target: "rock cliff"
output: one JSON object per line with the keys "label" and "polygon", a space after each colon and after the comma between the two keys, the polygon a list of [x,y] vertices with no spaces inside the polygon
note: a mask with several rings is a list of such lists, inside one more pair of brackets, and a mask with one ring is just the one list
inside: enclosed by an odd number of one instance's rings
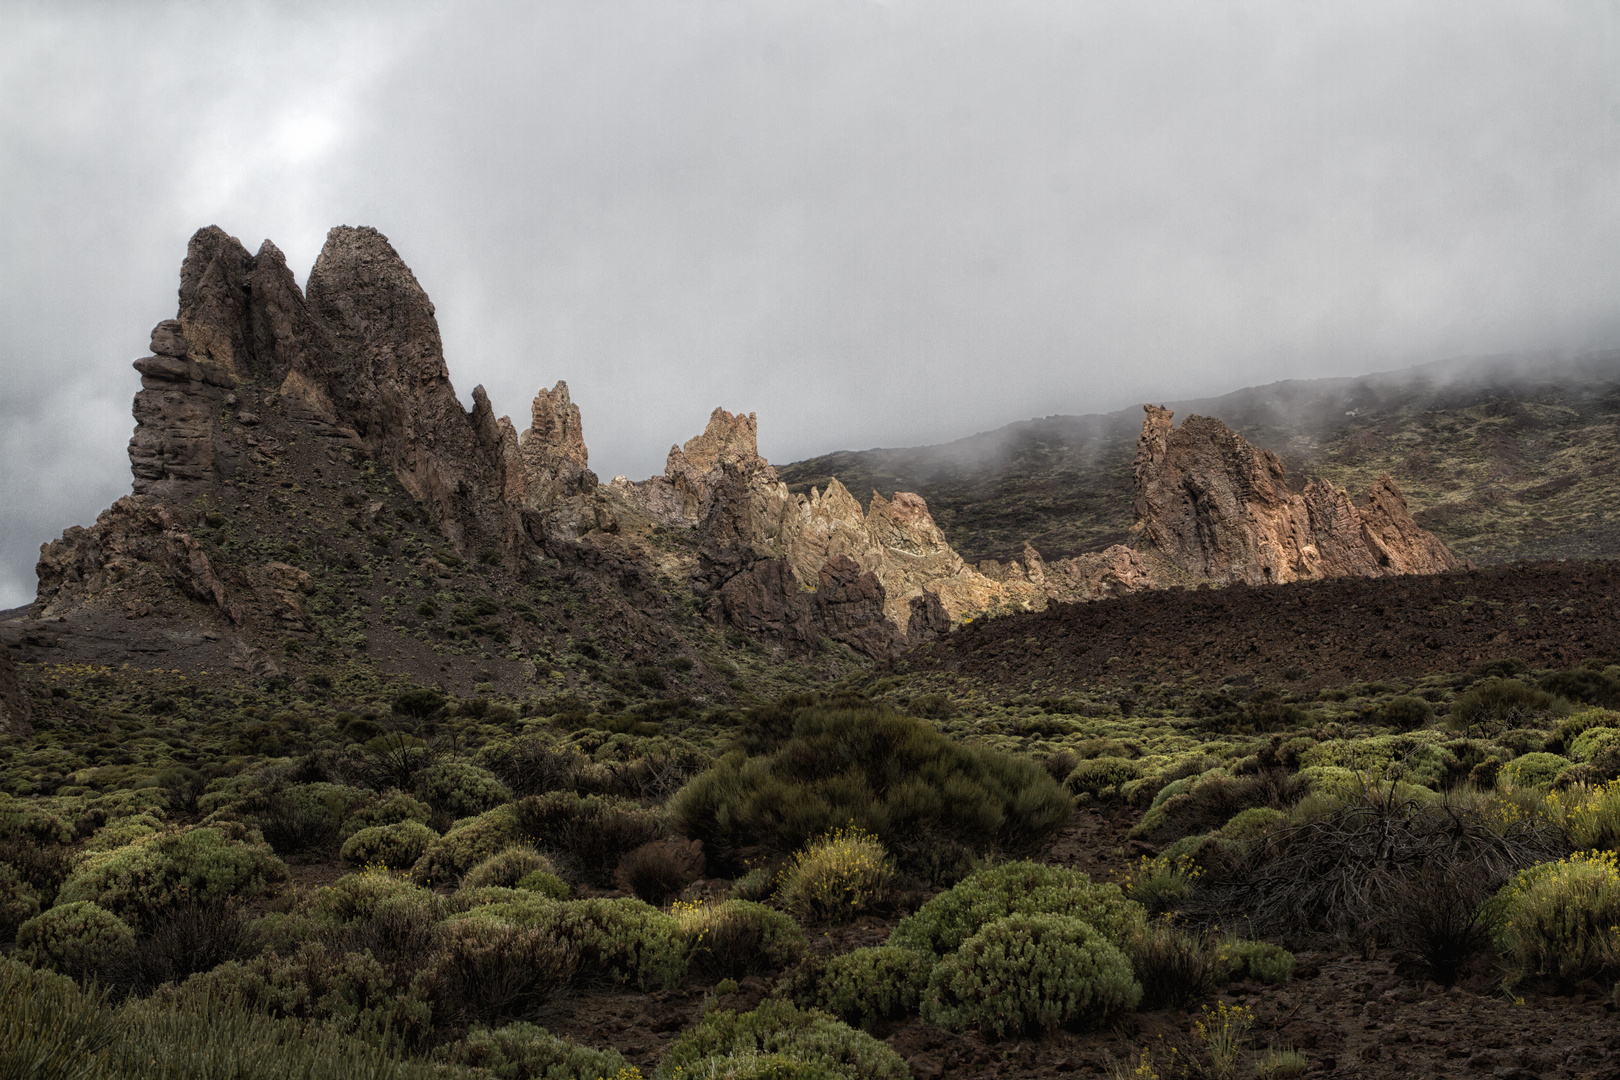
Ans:
{"label": "rock cliff", "polygon": [[[1128,544],[1049,563],[1028,545],[1018,561],[967,565],[916,494],[873,495],[865,509],[836,477],[804,494],[792,494],[757,449],[757,417],[715,408],[703,432],[670,450],[662,476],[602,485],[591,470],[581,414],[563,381],[537,392],[522,435],[477,386],[471,411],[462,408],[449,378],[433,305],[404,261],[376,229],[333,228],[303,291],[270,241],[253,254],[218,227],[203,228],[190,241],[181,271],[177,317],[157,323],[139,370],[130,453],[134,489],[87,528],[72,528],[41,550],[35,617],[54,620],[89,608],[130,620],[192,604],[249,649],[303,639],[364,641],[357,628],[338,636],[333,621],[340,593],[325,573],[391,566],[395,587],[405,580],[397,558],[417,558],[417,582],[441,596],[469,559],[509,575],[515,589],[543,578],[588,579],[621,623],[645,622],[647,641],[670,598],[688,595],[712,618],[808,653],[824,635],[874,658],[928,640],[974,617],[1198,581],[1266,583],[1335,576],[1431,573],[1458,565],[1444,546],[1415,524],[1393,480],[1384,478],[1361,505],[1321,480],[1292,491],[1278,459],[1210,418],[1192,417],[1177,429],[1168,410],[1148,406],[1135,464],[1135,526]],[[422,524],[447,545],[441,556],[420,552],[410,525]],[[412,633],[411,620],[393,611],[393,631]],[[491,629],[463,611],[456,624]]]}

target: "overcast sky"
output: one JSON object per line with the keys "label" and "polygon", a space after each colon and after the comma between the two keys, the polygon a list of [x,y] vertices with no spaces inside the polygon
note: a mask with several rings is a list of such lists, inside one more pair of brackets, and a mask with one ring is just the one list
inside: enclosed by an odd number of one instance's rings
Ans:
{"label": "overcast sky", "polygon": [[1291,377],[1355,374],[1455,355],[1620,345],[1620,6],[1613,2],[1304,3],[871,0],[319,4],[0,3],[0,608],[32,599],[38,545],[127,493],[130,404],[150,326],[175,314],[179,264],[194,229],[217,223],[252,248],[271,237],[303,280],[330,225],[371,224],[389,236],[436,303],[452,378],[465,401],[480,381],[523,429],[535,389],[568,380],[599,474],[660,472],[669,444],[697,433],[714,405],[759,413],[762,451],[780,463],[835,449],[941,441],[1035,415],[1100,411]]}

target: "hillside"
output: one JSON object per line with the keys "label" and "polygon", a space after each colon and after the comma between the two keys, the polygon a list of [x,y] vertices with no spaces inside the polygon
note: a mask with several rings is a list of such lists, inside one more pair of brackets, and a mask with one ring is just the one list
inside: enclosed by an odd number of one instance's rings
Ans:
{"label": "hillside", "polygon": [[[1357,378],[1285,381],[1210,398],[1167,403],[1180,420],[1193,413],[1217,417],[1255,443],[1278,453],[1301,483],[1314,476],[1358,492],[1387,472],[1396,477],[1419,522],[1478,565],[1527,558],[1620,556],[1620,350],[1573,358],[1450,361]],[[968,560],[1015,558],[1027,539],[1049,558],[1098,550],[1123,540],[1131,524],[1131,464],[1142,412],[1135,407],[1112,413],[1035,419],[937,446],[838,452],[777,467],[793,491],[806,491],[835,477],[859,497],[905,489],[920,494],[952,543]]]}

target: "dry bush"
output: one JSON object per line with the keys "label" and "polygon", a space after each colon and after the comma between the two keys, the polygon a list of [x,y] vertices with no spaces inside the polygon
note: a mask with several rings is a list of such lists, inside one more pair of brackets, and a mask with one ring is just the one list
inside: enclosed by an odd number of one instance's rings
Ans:
{"label": "dry bush", "polygon": [[445,928],[441,946],[428,961],[427,984],[436,1015],[464,1023],[489,1022],[502,1017],[523,1017],[531,1014],[569,983],[578,967],[578,952],[570,942],[541,927],[516,927],[478,918],[452,920]]}
{"label": "dry bush", "polygon": [[687,885],[701,877],[706,868],[701,841],[673,838],[646,843],[623,855],[614,873],[614,882],[640,899],[656,906],[661,906],[679,894]]}
{"label": "dry bush", "polygon": [[245,931],[246,921],[241,908],[231,904],[180,904],[166,911],[148,934],[138,938],[130,950],[115,955],[103,969],[102,976],[114,986],[145,994],[166,982],[180,982],[192,974],[208,971],[229,960],[241,959],[247,951]]}
{"label": "dry bush", "polygon": [[1437,894],[1454,883],[1473,881],[1493,892],[1517,872],[1556,854],[1561,841],[1552,826],[1527,816],[1506,824],[1478,809],[1386,798],[1373,790],[1360,799],[1338,805],[1312,819],[1267,833],[1213,860],[1202,886],[1185,910],[1220,919],[1242,914],[1255,935],[1298,943],[1329,940],[1364,945],[1408,942],[1442,963],[1458,948],[1467,948],[1468,934],[1443,907]]}

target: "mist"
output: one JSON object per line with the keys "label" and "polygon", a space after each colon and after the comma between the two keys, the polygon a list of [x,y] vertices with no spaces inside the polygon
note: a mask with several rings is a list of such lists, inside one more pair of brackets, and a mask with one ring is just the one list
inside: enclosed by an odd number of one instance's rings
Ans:
{"label": "mist", "polygon": [[839,449],[941,442],[1029,417],[1113,411],[1142,400],[1191,399],[1282,379],[1354,375],[1462,355],[1571,353],[1620,345],[1620,7],[1553,3],[1136,3],[672,2],[253,5],[0,3],[0,360],[6,389],[0,397],[0,608],[31,600],[38,546],[128,493],[129,408],[150,326],[174,314],[180,261],[194,229],[217,223],[252,248],[271,237],[302,280],[331,225],[370,224],[387,234],[436,304],[452,379],[465,400],[480,382],[522,430],[535,389],[568,380],[598,474],[645,477],[718,406],[759,413],[762,453],[780,463]]}

